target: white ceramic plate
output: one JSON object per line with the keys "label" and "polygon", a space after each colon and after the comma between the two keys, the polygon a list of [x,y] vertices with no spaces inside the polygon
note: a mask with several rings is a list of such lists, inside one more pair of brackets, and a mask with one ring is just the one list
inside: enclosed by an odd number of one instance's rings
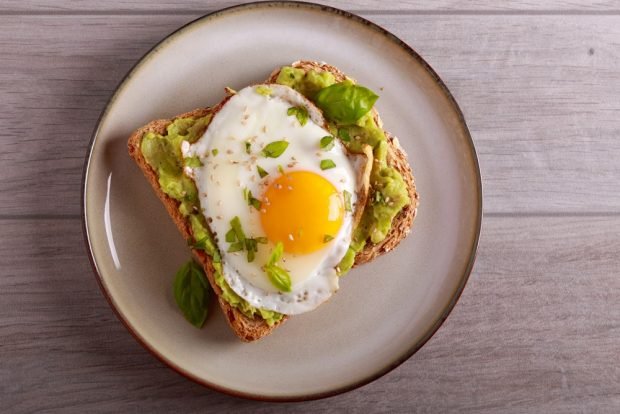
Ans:
{"label": "white ceramic plate", "polygon": [[[178,30],[156,46],[127,75],[105,109],[93,137],[84,172],[83,203],[84,229],[92,262],[103,291],[124,324],[145,347],[178,372],[209,387],[244,397],[274,400],[301,400],[333,395],[368,383],[402,363],[426,342],[445,319],[459,297],[472,267],[481,223],[481,183],[474,147],[460,110],[439,77],[412,49],[379,27],[363,19],[335,9],[311,4],[277,2],[245,5],[210,14]],[[422,201],[412,234],[394,251],[353,271],[342,280],[339,293],[316,311],[295,317],[260,342],[246,344],[239,341],[228,328],[219,310],[214,308],[204,329],[198,330],[185,321],[174,303],[170,287],[176,268],[190,257],[189,250],[125,148],[131,131],[155,118],[167,118],[198,107],[213,105],[222,98],[224,86],[239,88],[265,79],[274,68],[302,59],[330,62],[380,94],[377,106],[387,129],[397,136],[409,155]]]}

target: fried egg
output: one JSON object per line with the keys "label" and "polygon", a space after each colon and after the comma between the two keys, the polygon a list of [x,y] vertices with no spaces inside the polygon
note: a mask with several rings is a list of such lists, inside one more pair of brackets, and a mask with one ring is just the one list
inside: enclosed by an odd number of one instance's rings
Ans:
{"label": "fried egg", "polygon": [[[320,111],[302,95],[287,86],[271,84],[246,87],[230,97],[214,116],[204,135],[193,144],[184,142],[182,148],[183,156],[197,158],[200,162],[185,168],[185,173],[194,180],[198,189],[202,211],[214,235],[221,254],[224,278],[233,290],[253,306],[290,315],[303,313],[314,309],[330,297],[338,288],[337,267],[350,245],[356,199],[356,164],[337,138],[321,147],[321,139],[330,135]],[[264,268],[274,247],[280,241],[285,249],[280,264],[290,275],[291,291],[282,291],[269,279]],[[235,251],[225,236],[231,229],[231,221],[237,218],[246,237],[261,240],[251,261],[245,251]]]}

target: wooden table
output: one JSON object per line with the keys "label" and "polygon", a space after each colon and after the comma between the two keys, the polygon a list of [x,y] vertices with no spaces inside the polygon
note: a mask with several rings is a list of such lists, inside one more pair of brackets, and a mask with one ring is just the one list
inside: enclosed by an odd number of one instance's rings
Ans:
{"label": "wooden table", "polygon": [[483,178],[485,215],[477,262],[462,298],[441,330],[409,361],[374,383],[340,396],[302,404],[269,404],[240,400],[202,388],[165,367],[141,347],[120,324],[100,292],[86,256],[80,221],[80,187],[84,157],[97,117],[118,83],[136,60],[167,33],[205,13],[235,3],[224,0],[209,2],[199,0],[138,2],[131,0],[87,1],[3,0],[0,9],[0,229],[0,411],[14,413],[47,412],[183,412],[251,410],[260,414],[280,410],[288,412],[457,412],[461,413],[536,412],[620,412],[620,3],[616,1],[425,1],[407,0],[384,2],[341,0],[329,4],[353,11],[387,28],[415,48],[438,71],[462,107],[477,147]]}

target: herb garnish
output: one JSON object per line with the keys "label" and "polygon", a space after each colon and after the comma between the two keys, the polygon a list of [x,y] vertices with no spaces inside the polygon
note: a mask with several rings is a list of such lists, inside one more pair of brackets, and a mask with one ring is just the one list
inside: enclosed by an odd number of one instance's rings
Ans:
{"label": "herb garnish", "polygon": [[253,197],[252,193],[248,188],[244,188],[243,191],[244,198],[249,206],[253,206],[256,210],[260,210],[261,204],[260,200],[257,199]]}
{"label": "herb garnish", "polygon": [[290,274],[283,268],[276,264],[281,258],[283,254],[283,246],[282,242],[278,242],[271,253],[267,264],[263,268],[272,284],[281,291],[286,292],[291,292],[291,281]]}
{"label": "herb garnish", "polygon": [[302,106],[295,106],[297,107],[292,107],[287,110],[287,115],[291,116],[295,115],[301,126],[303,126],[307,123],[308,117],[308,112],[306,108]]}
{"label": "herb garnish", "polygon": [[273,158],[277,158],[284,153],[288,146],[288,142],[283,140],[274,141],[266,145],[263,149],[261,153],[264,157]]}
{"label": "herb garnish", "polygon": [[345,211],[350,212],[352,211],[351,200],[352,195],[346,190],[343,191],[343,195]]}
{"label": "herb garnish", "polygon": [[353,124],[359,119],[371,110],[378,97],[374,92],[367,88],[355,84],[348,80],[321,89],[316,95],[315,100],[316,105],[325,113],[328,118],[340,124],[348,125]]}
{"label": "herb garnish", "polygon": [[334,161],[330,159],[325,159],[320,161],[320,166],[321,170],[325,170],[337,167]]}
{"label": "herb garnish", "polygon": [[326,151],[327,151],[331,150],[334,146],[334,138],[335,137],[327,135],[329,136],[324,136],[320,141],[320,148]]}
{"label": "herb garnish", "polygon": [[176,303],[182,312],[186,320],[199,329],[204,325],[208,312],[208,304],[211,296],[210,292],[210,288],[203,270],[199,265],[192,260],[190,260],[177,271],[173,285],[173,292]]}
{"label": "herb garnish", "polygon": [[225,238],[226,242],[231,243],[227,252],[234,252],[247,251],[247,261],[251,262],[255,259],[255,254],[258,250],[257,243],[265,244],[267,243],[266,237],[247,238],[243,230],[238,216],[236,216],[230,221],[231,229],[226,233]]}
{"label": "herb garnish", "polygon": [[258,165],[257,166],[257,171],[261,179],[268,175],[267,171],[263,169],[263,168]]}

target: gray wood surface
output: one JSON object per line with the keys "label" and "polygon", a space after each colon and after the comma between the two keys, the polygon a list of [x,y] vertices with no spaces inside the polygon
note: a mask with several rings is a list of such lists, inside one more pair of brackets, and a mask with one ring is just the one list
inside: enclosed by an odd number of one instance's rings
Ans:
{"label": "gray wood surface", "polygon": [[79,217],[81,172],[87,144],[103,105],[129,67],[160,38],[204,12],[235,4],[230,1],[82,1],[4,0],[0,5],[0,212],[0,411],[12,413],[49,412],[186,412],[251,410],[255,412],[389,412],[540,413],[620,412],[620,147],[620,1],[395,1],[389,2],[340,0],[329,4],[359,12],[406,40],[437,70],[457,98],[467,118],[479,154],[485,193],[485,218],[476,267],[462,297],[444,326],[415,356],[394,371],[364,388],[324,400],[299,404],[267,404],[235,399],[200,387],[166,368],[135,342],[114,315],[99,290],[85,255]]}
{"label": "gray wood surface", "polygon": [[[515,16],[511,15],[399,16],[390,14],[365,16],[392,31],[417,49],[444,79],[462,107],[475,140],[482,170],[486,213],[541,212],[620,212],[620,143],[618,62],[620,58],[620,16]],[[4,62],[0,67],[0,83],[6,91],[0,104],[0,126],[5,133],[0,145],[4,170],[0,177],[0,211],[4,214],[79,214],[80,180],[85,149],[101,109],[126,71],[158,40],[181,25],[195,19],[196,15],[166,16],[121,15],[107,16],[0,16],[0,38],[12,40],[1,44]]]}

